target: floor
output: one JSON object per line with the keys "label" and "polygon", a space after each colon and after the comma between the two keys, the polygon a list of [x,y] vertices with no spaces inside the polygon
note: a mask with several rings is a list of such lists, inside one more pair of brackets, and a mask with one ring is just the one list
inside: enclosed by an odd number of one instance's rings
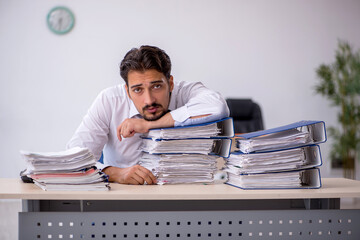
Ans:
{"label": "floor", "polygon": [[[18,212],[21,211],[21,200],[0,200],[0,240],[11,240],[18,239]],[[360,199],[346,198],[341,200],[341,209],[360,209]]]}

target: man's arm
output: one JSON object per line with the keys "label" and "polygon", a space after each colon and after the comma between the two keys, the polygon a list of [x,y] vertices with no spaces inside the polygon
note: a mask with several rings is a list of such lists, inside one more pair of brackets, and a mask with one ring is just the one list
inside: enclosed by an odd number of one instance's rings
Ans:
{"label": "man's arm", "polygon": [[174,126],[182,126],[198,124],[218,120],[229,116],[229,110],[225,100],[219,93],[206,87],[200,82],[191,83],[187,82],[180,82],[177,87],[176,91],[177,99],[177,105],[175,110],[171,111],[171,115],[175,121]]}
{"label": "man's arm", "polygon": [[121,141],[123,137],[125,138],[134,136],[135,133],[147,133],[150,129],[157,128],[162,128],[197,124],[205,122],[217,120],[229,116],[229,110],[227,104],[220,94],[207,88],[201,83],[185,83],[175,90],[176,92],[174,97],[179,104],[178,108],[166,114],[156,121],[147,121],[143,119],[127,119],[118,126],[117,131],[118,139]]}
{"label": "man's arm", "polygon": [[125,120],[118,126],[117,131],[117,135],[119,140],[121,141],[122,137],[127,138],[127,137],[131,137],[136,133],[146,133],[150,130],[148,129],[158,128],[173,127],[174,125],[174,121],[170,113],[166,113],[164,116],[159,119],[155,121],[148,121],[144,119],[127,119]]}
{"label": "man's arm", "polygon": [[[121,141],[122,137],[127,138],[127,137],[131,137],[136,133],[146,133],[151,129],[158,128],[162,128],[173,127],[175,122],[175,121],[172,116],[169,112],[159,119],[155,121],[149,121],[142,119],[127,119],[118,126],[117,131],[117,135],[119,140]],[[190,117],[190,119],[196,119],[208,116],[211,114],[205,114],[207,115],[202,115]]]}

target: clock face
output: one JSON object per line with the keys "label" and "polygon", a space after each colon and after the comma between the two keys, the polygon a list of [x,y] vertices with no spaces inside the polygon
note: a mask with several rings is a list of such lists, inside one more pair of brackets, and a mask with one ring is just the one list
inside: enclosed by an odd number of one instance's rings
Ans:
{"label": "clock face", "polygon": [[50,30],[57,34],[63,34],[67,33],[73,28],[74,24],[74,16],[72,13],[68,8],[64,7],[56,7],[52,9],[51,9],[47,16],[47,23]]}

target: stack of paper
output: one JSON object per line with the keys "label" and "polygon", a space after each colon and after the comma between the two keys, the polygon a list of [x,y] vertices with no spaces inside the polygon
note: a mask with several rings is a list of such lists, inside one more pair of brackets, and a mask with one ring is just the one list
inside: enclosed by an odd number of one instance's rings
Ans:
{"label": "stack of paper", "polygon": [[22,156],[26,162],[27,168],[24,174],[33,179],[35,184],[45,190],[108,190],[109,188],[108,179],[106,175],[95,168],[96,160],[91,152],[86,148],[82,148],[76,147],[65,151],[57,152],[35,152],[21,151]]}
{"label": "stack of paper", "polygon": [[225,157],[229,156],[231,145],[231,139],[227,139],[234,136],[233,123],[232,118],[228,118],[217,121],[203,124],[180,127],[157,129],[150,130],[149,133],[143,136],[143,143],[140,149],[143,153],[139,160],[139,164],[151,170],[158,180],[158,184],[198,183],[209,183],[214,181],[214,173],[217,169],[216,164],[218,156]]}
{"label": "stack of paper", "polygon": [[158,184],[192,183],[202,182],[204,183],[208,183],[213,181],[213,173],[217,170],[216,165],[218,157],[214,156],[199,154],[168,154],[154,155],[146,153],[143,153],[140,159],[139,164],[143,166],[153,172],[153,174],[157,176],[157,180]]}
{"label": "stack of paper", "polygon": [[322,162],[319,145],[314,145],[312,146],[301,147],[285,150],[278,150],[270,152],[260,153],[252,153],[246,154],[239,152],[233,152],[227,160],[228,171],[237,174],[245,174],[267,172],[290,170],[304,168],[309,168],[321,166]]}
{"label": "stack of paper", "polygon": [[222,134],[221,128],[217,125],[220,125],[216,122],[217,123],[213,123],[201,125],[196,127],[196,129],[185,127],[172,128],[162,129],[154,129],[148,133],[143,135],[145,138],[162,139],[174,139],[195,138],[193,137],[200,138],[209,138],[219,136],[223,135]]}
{"label": "stack of paper", "polygon": [[288,171],[269,173],[252,174],[244,175],[238,175],[231,173],[228,174],[228,179],[227,184],[239,187],[246,189],[272,189],[287,188],[285,189],[294,188],[304,188],[304,186],[312,186],[316,188],[322,184],[319,177],[319,168],[312,168],[310,169],[299,170],[293,171]]}
{"label": "stack of paper", "polygon": [[237,146],[241,152],[245,153],[256,152],[267,150],[277,149],[282,148],[282,149],[287,147],[304,145],[314,143],[310,136],[309,132],[305,129],[305,131],[301,131],[297,129],[291,129],[286,131],[275,133],[270,134],[256,138],[247,139],[243,139],[239,138],[237,141]]}
{"label": "stack of paper", "polygon": [[213,147],[216,142],[222,140],[208,139],[185,139],[171,140],[161,139],[157,140],[147,139],[143,139],[143,143],[141,147],[141,151],[147,152],[151,154],[168,153],[189,153],[204,154],[208,154],[213,151]]}
{"label": "stack of paper", "polygon": [[237,151],[231,153],[226,163],[224,171],[228,172],[229,177],[226,183],[246,189],[263,188],[321,188],[320,173],[318,167],[322,165],[321,155],[319,146],[315,145],[326,141],[326,132],[324,122],[318,121],[302,121],[280,127],[236,136]]}
{"label": "stack of paper", "polygon": [[326,134],[325,123],[321,121],[301,121],[271,129],[258,131],[249,133],[236,135],[236,146],[238,150],[244,153],[257,152],[262,152],[274,150],[304,146],[322,143],[326,141]]}

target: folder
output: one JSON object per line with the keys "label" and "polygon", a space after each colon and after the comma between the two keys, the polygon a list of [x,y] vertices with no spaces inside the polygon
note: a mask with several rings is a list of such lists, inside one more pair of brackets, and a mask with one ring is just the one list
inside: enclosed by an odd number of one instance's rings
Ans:
{"label": "folder", "polygon": [[230,156],[232,141],[231,137],[234,137],[234,132],[233,119],[229,117],[219,120],[205,123],[186,126],[168,128],[152,129],[147,133],[142,135],[142,146],[139,148],[143,153],[139,160],[138,164],[150,170],[157,178],[157,184],[202,183],[212,183],[214,180],[214,174],[217,169],[216,165],[218,156],[226,158]]}
{"label": "folder", "polygon": [[291,124],[270,129],[253,132],[245,134],[236,135],[235,137],[237,150],[244,153],[257,152],[264,152],[274,150],[291,148],[301,146],[305,146],[317,144],[325,142],[327,140],[325,124],[323,121],[299,121]]}
{"label": "folder", "polygon": [[175,139],[152,139],[144,138],[141,145],[140,150],[147,153],[152,154],[198,154],[215,155],[220,156],[225,158],[229,157],[230,153],[232,140],[230,139]]}
{"label": "folder", "polygon": [[317,168],[310,168],[312,169],[307,169],[291,171],[278,172],[268,173],[246,174],[237,175],[232,173],[228,173],[228,179],[225,183],[229,185],[243,189],[307,189],[316,189],[321,187],[321,181],[320,170]]}
{"label": "folder", "polygon": [[142,153],[138,164],[146,168],[152,172],[157,178],[157,184],[162,185],[162,184],[197,183],[201,182],[204,183],[212,183],[214,179],[213,177],[215,172],[217,169],[216,165],[218,157],[214,156],[199,154],[166,154],[156,155],[152,154]]}
{"label": "folder", "polygon": [[318,145],[310,145],[312,146],[299,147],[283,150],[276,150],[274,151],[257,153],[257,152],[247,154],[239,152],[233,152],[227,160],[227,167],[224,171],[230,172],[234,174],[245,174],[266,172],[270,172],[285,171],[309,168],[318,167],[322,165],[322,160],[320,148]]}
{"label": "folder", "polygon": [[234,137],[234,132],[233,119],[230,117],[214,121],[200,124],[185,126],[166,128],[152,129],[147,133],[143,135],[143,138],[160,139],[181,139],[204,138],[229,138]]}

